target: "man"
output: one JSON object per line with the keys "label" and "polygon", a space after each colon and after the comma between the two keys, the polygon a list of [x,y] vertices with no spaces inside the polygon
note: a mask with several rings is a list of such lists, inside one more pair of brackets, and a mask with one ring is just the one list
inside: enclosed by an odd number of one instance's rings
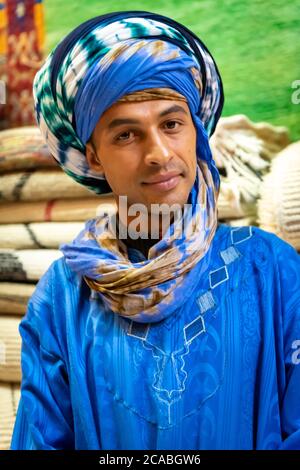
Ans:
{"label": "man", "polygon": [[[183,26],[168,18],[152,13],[135,11],[114,13],[90,20],[73,31],[49,57],[36,78],[34,90],[38,123],[55,158],[69,175],[98,194],[113,191],[118,209],[115,219],[108,214],[88,221],[84,229],[72,243],[60,246],[65,256],[53,263],[39,282],[20,327],[22,339],[22,393],[12,441],[11,449],[300,449],[299,355],[300,333],[300,261],[295,249],[277,237],[254,227],[233,228],[217,222],[216,204],[219,188],[219,175],[210,151],[208,139],[214,130],[223,107],[222,82],[213,59],[200,40]],[[167,209],[177,207],[167,226],[163,226]],[[150,224],[154,218],[157,237],[152,236]],[[134,204],[139,204],[140,215],[131,210]],[[157,204],[165,208],[160,215]]]}

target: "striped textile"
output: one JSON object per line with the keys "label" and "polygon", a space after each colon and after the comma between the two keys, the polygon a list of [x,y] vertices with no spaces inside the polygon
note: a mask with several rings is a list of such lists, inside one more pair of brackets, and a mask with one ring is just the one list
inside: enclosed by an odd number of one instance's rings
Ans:
{"label": "striped textile", "polygon": [[21,320],[20,316],[9,315],[9,316],[0,314],[0,382],[21,382],[21,370],[20,366],[21,350],[21,340],[18,328]]}
{"label": "striped textile", "polygon": [[24,250],[2,249],[0,247],[0,281],[38,281],[40,278],[47,270],[53,261],[61,257],[62,253],[58,250],[42,250],[38,249],[34,250]]}
{"label": "striped textile", "polygon": [[33,293],[35,288],[36,284],[21,283],[7,282],[0,282],[0,314],[15,315],[23,315],[26,313],[27,305],[29,299]]}
{"label": "striped textile", "polygon": [[51,156],[48,148],[39,130],[36,126],[28,126],[0,131],[0,173],[13,170],[16,171],[30,168],[47,167],[57,167],[57,163]]}
{"label": "striped textile", "polygon": [[0,247],[3,248],[21,249],[50,248],[58,248],[61,242],[71,242],[84,226],[83,222],[44,222],[42,223],[14,224],[0,225]]}
{"label": "striped textile", "polygon": [[114,211],[116,206],[114,200],[111,196],[102,196],[98,197],[81,199],[54,199],[46,201],[16,202],[8,202],[0,204],[0,224],[24,223],[37,222],[62,222],[85,221],[96,216]]}
{"label": "striped textile", "polygon": [[17,412],[17,410],[20,398],[20,383],[0,383],[0,450],[9,450],[13,428]]}
{"label": "striped textile", "polygon": [[15,172],[0,174],[0,185],[1,189],[0,196],[0,201],[16,201],[20,200],[27,201],[35,201],[46,200],[54,198],[67,198],[94,197],[92,192],[73,181],[59,168],[57,169],[40,169],[35,171],[31,169],[21,172]]}

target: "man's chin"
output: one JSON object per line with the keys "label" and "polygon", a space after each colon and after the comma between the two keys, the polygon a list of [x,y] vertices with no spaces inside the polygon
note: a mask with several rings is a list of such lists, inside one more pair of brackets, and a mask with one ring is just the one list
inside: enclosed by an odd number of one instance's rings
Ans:
{"label": "man's chin", "polygon": [[156,210],[155,206],[157,206],[161,205],[170,207],[174,205],[183,208],[184,204],[188,203],[188,198],[189,194],[187,191],[183,194],[175,191],[170,191],[169,193],[159,194],[161,193],[154,194],[152,198],[147,198],[147,206],[148,210],[154,211]]}
{"label": "man's chin", "polygon": [[137,211],[141,211],[146,213],[149,215],[164,211],[168,212],[168,208],[172,210],[179,208],[183,209],[185,204],[187,204],[190,192],[189,188],[180,188],[180,192],[175,190],[163,192],[147,191],[139,195],[139,197],[126,199],[127,205],[127,210],[131,209],[133,212]]}

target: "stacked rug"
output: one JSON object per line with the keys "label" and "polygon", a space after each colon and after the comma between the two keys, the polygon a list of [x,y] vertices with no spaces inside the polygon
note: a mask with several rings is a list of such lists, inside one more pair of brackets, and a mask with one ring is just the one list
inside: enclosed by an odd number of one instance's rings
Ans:
{"label": "stacked rug", "polygon": [[12,170],[15,171],[39,167],[37,168],[45,167],[56,168],[57,164],[54,158],[52,158],[47,146],[42,137],[38,127],[30,126],[24,127],[5,130],[0,133],[0,173]]}
{"label": "stacked rug", "polygon": [[5,450],[9,449],[11,440],[12,433],[20,397],[20,384],[11,382],[9,383],[4,383],[0,382],[0,449]]}
{"label": "stacked rug", "polygon": [[0,132],[0,281],[37,282],[54,260],[62,256],[58,248],[61,243],[71,241],[83,227],[83,222],[101,212],[103,201],[105,206],[113,201],[111,197],[95,197],[94,193],[76,182],[65,174],[50,155],[36,127],[32,126],[21,128],[12,129]]}
{"label": "stacked rug", "polygon": [[62,256],[59,245],[73,240],[82,229],[86,220],[112,210],[115,206],[112,196],[100,197],[75,182],[62,171],[50,154],[42,139],[38,127],[28,126],[26,127],[0,131],[0,450],[9,448],[20,393],[21,371],[20,365],[21,341],[18,329],[22,317],[26,312],[28,301],[34,290],[36,284],[49,267],[52,262]]}
{"label": "stacked rug", "polygon": [[12,432],[20,396],[21,369],[20,365],[21,343],[20,337],[18,331],[19,324],[22,317],[26,311],[28,301],[34,290],[35,284],[29,284],[6,282],[0,282],[0,386],[0,450],[9,449]]}
{"label": "stacked rug", "polygon": [[[43,0],[2,0],[0,7],[0,91],[0,129],[6,129],[12,127],[29,125],[35,123],[32,90],[33,78],[43,59],[44,31],[43,10]],[[11,348],[6,349],[8,361],[3,366],[3,345],[0,341],[0,449],[8,449],[19,398],[19,383],[15,383],[9,373],[11,352]],[[17,156],[11,153],[4,142],[0,146],[0,171],[17,170],[19,166]],[[1,324],[1,332],[6,338],[6,326],[8,338],[11,333],[16,337],[15,328],[19,318],[10,318],[13,324],[5,325]],[[52,164],[47,151],[44,146],[45,155],[40,154],[40,165],[45,158],[48,162],[47,166]],[[26,151],[20,156],[21,167],[25,169]],[[15,365],[18,365],[18,358],[17,349],[12,345]],[[22,132],[14,138],[27,140],[28,134]],[[36,143],[33,138],[31,142],[33,154]],[[3,367],[7,369],[7,374],[3,377]],[[9,140],[9,136],[3,136],[3,140]],[[34,157],[29,165],[34,166]],[[0,309],[0,324],[2,314]],[[27,144],[31,143],[29,138]],[[28,150],[28,145],[24,147]],[[2,187],[0,183],[0,192]]]}
{"label": "stacked rug", "polygon": [[115,204],[111,196],[100,196],[102,197],[83,199],[54,199],[46,201],[17,202],[13,203],[0,203],[0,221],[4,224],[22,223],[37,222],[61,222],[84,221],[99,215],[103,212],[109,212]]}

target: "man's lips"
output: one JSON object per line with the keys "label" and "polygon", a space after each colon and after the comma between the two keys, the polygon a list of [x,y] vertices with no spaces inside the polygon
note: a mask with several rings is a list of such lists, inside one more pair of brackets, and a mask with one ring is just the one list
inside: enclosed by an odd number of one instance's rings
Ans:
{"label": "man's lips", "polygon": [[160,190],[168,190],[172,189],[177,185],[182,174],[178,172],[170,172],[164,174],[158,175],[148,180],[143,182],[143,185],[150,187],[153,189]]}
{"label": "man's lips", "polygon": [[158,175],[152,178],[150,178],[146,181],[143,182],[143,184],[154,184],[163,182],[168,180],[176,176],[178,176],[181,174],[178,172],[171,172],[159,175]]}

